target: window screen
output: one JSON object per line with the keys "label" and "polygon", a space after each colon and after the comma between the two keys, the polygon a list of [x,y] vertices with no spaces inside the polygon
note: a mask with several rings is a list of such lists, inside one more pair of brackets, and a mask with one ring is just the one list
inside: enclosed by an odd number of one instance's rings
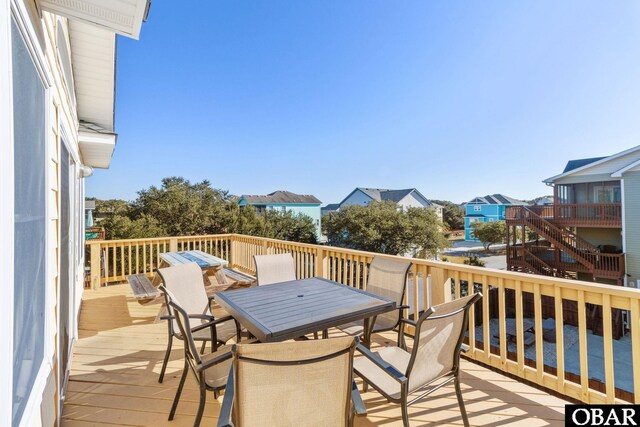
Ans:
{"label": "window screen", "polygon": [[14,144],[14,273],[13,384],[12,423],[17,426],[22,416],[44,356],[45,265],[46,215],[45,173],[45,89],[18,28],[12,20],[11,36],[12,40],[13,114]]}

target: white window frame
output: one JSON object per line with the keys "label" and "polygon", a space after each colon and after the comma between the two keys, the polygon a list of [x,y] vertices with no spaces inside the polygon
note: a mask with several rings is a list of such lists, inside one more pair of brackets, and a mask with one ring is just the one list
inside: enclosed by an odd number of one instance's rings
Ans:
{"label": "white window frame", "polygon": [[480,212],[482,209],[480,205],[474,205],[474,211],[476,212]]}
{"label": "white window frame", "polygon": [[[1,312],[9,319],[2,319],[4,325],[0,332],[0,338],[5,345],[5,351],[0,352],[0,363],[8,368],[3,372],[4,385],[0,390],[0,405],[8,405],[9,410],[0,410],[0,424],[10,425],[12,420],[13,388],[13,323],[14,247],[14,215],[13,104],[11,34],[11,20],[14,19],[43,83],[45,94],[45,168],[49,167],[48,162],[51,158],[51,124],[50,109],[52,97],[51,91],[52,79],[45,55],[38,42],[38,31],[34,28],[29,12],[23,3],[17,0],[0,0],[0,22],[5,23],[6,33],[0,34],[0,52],[7,52],[7,57],[0,58],[0,71],[3,75],[1,86],[9,96],[3,97],[5,101],[0,104],[0,120],[6,120],[6,126],[0,126],[2,139],[1,163],[4,176],[0,198],[3,204],[0,230],[3,232],[3,249],[10,253],[1,255],[3,266],[3,278],[9,290],[2,289],[3,295],[0,299]],[[45,283],[44,349],[43,357],[20,423],[21,427],[39,423],[41,399],[49,376],[54,370],[53,361],[56,346],[54,338],[57,327],[54,307],[56,299],[56,291],[51,279],[55,273],[55,264],[50,262],[52,225],[51,220],[53,207],[47,195],[45,202],[46,222],[44,270],[46,272]],[[45,189],[48,196],[52,183],[48,169],[45,174]]]}

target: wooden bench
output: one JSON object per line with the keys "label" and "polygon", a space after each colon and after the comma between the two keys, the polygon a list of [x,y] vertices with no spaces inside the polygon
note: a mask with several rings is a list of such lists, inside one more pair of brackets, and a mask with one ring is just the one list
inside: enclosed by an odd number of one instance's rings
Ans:
{"label": "wooden bench", "polygon": [[137,274],[135,275],[131,275],[127,277],[128,282],[131,287],[133,292],[133,296],[137,299],[140,304],[144,304],[155,299],[160,296],[160,291],[154,286],[149,278],[144,274]]}
{"label": "wooden bench", "polygon": [[234,269],[225,266],[222,270],[227,279],[227,282],[234,282],[238,284],[249,285],[253,285],[256,281],[256,277],[246,274]]}
{"label": "wooden bench", "polygon": [[218,292],[250,287],[255,285],[256,281],[255,277],[228,267],[224,267],[216,272],[215,277],[215,282],[205,288],[209,296],[213,296]]}

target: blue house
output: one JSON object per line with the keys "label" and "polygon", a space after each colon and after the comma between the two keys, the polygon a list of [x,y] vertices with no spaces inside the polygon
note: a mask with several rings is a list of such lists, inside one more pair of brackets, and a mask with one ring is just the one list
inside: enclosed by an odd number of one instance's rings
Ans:
{"label": "blue house", "polygon": [[470,241],[479,241],[472,236],[472,231],[471,224],[475,222],[489,222],[505,220],[505,216],[506,206],[513,205],[528,205],[528,203],[500,194],[495,194],[482,197],[476,197],[465,204],[465,240]]}
{"label": "blue house", "polygon": [[301,195],[286,191],[276,191],[266,195],[241,195],[239,202],[239,206],[244,206],[249,205],[253,206],[258,214],[265,213],[269,208],[283,212],[291,212],[294,214],[303,214],[311,218],[316,226],[316,237],[318,241],[322,241],[321,226],[321,201],[312,195]]}

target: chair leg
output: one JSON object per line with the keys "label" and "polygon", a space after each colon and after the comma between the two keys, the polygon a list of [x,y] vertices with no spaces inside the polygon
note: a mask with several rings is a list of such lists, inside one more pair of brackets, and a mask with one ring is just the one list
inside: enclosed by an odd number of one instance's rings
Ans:
{"label": "chair leg", "polygon": [[[200,354],[204,354],[206,347],[207,341],[203,341],[202,346],[200,352]],[[214,344],[212,339],[212,352],[214,351],[213,348]]]}
{"label": "chair leg", "polygon": [[204,381],[205,381],[203,373],[200,376],[200,400],[197,414],[194,423],[194,427],[199,427],[200,425],[203,414],[205,408],[206,398],[206,387]]}
{"label": "chair leg", "polygon": [[461,390],[459,379],[460,378],[456,375],[454,382],[458,401],[463,421],[465,427],[469,427],[469,423],[462,395]]}
{"label": "chair leg", "polygon": [[316,340],[320,339],[319,338],[318,333],[317,331],[313,333],[315,341]]}
{"label": "chair leg", "polygon": [[324,339],[328,339],[328,329],[326,329],[322,331],[322,338]]}
{"label": "chair leg", "polygon": [[165,354],[164,359],[159,378],[159,383],[162,383],[170,355],[172,347],[173,336],[169,334],[167,348]]}
{"label": "chair leg", "polygon": [[409,421],[407,400],[405,397],[401,403],[402,416],[403,426],[406,427],[410,427]]}
{"label": "chair leg", "polygon": [[181,378],[172,406],[169,416],[168,420],[173,420],[177,407],[184,385],[189,367],[185,357],[185,363],[183,368],[183,372]]}
{"label": "chair leg", "polygon": [[363,391],[365,394],[368,390],[369,383],[365,380],[363,380]]}

